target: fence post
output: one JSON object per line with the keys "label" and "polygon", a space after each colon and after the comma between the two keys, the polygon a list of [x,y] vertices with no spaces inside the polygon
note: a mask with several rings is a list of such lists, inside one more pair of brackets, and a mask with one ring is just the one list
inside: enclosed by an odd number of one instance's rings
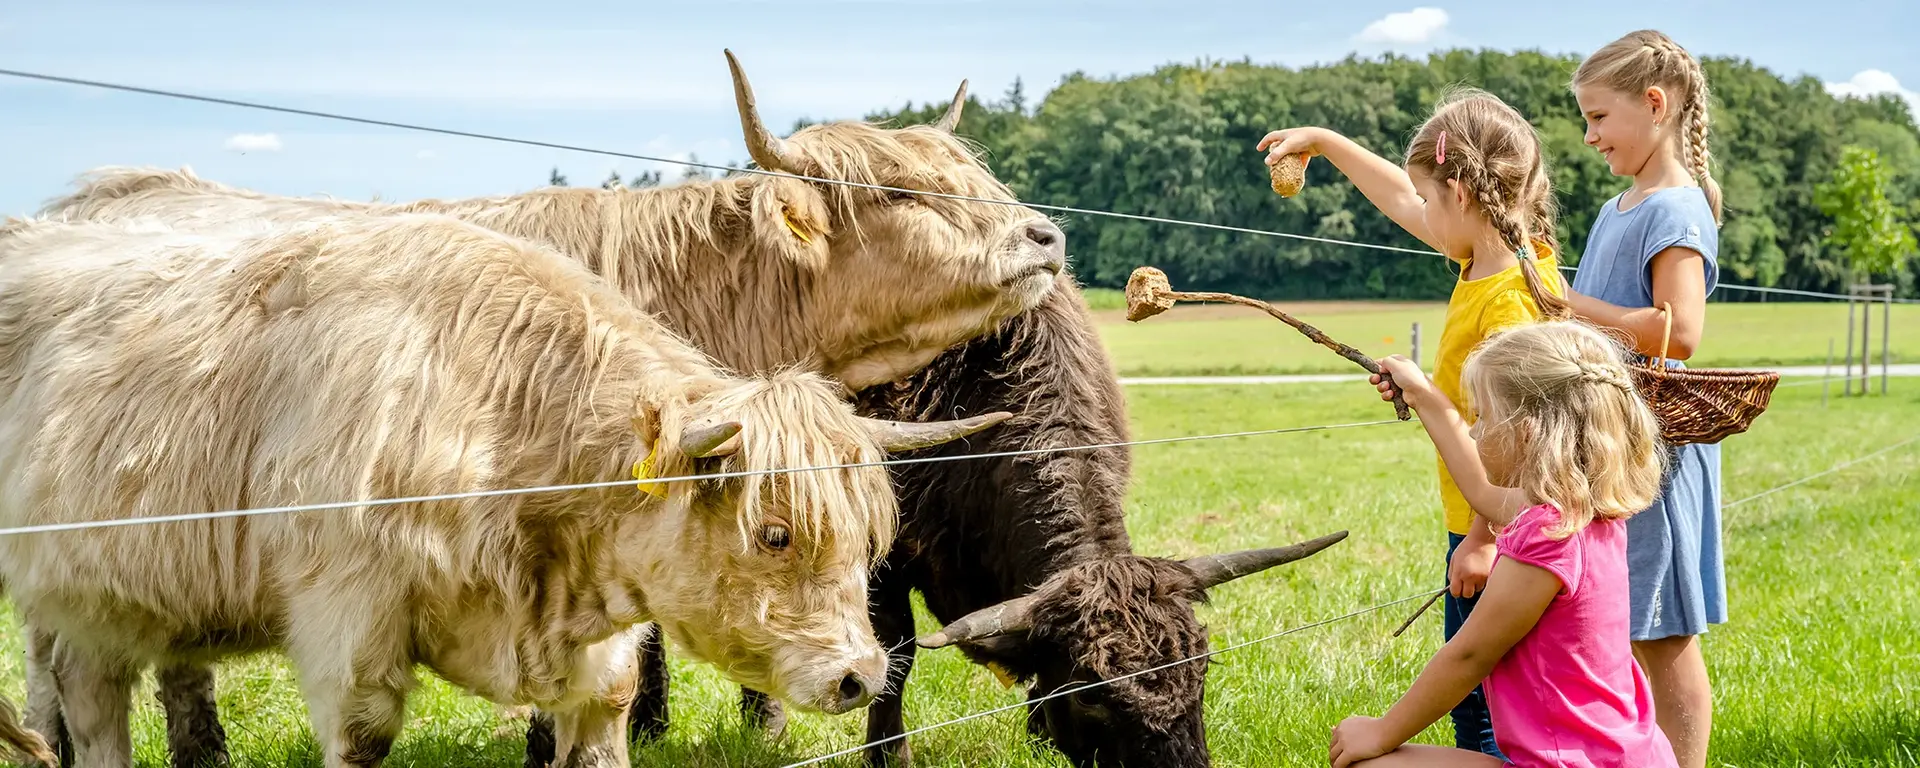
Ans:
{"label": "fence post", "polygon": [[1854,346],[1855,320],[1856,303],[1853,290],[1850,285],[1847,301],[1848,306],[1847,337],[1847,344],[1844,364],[1845,368],[1843,383],[1843,397],[1850,397],[1852,393],[1852,370]]}
{"label": "fence post", "polygon": [[1895,284],[1884,285],[1882,348],[1882,368],[1881,393],[1884,397],[1888,392],[1888,380],[1890,364],[1890,318],[1894,295]]}
{"label": "fence post", "polygon": [[1825,369],[1822,380],[1822,401],[1823,407],[1827,407],[1830,392],[1831,370],[1831,366],[1834,356],[1834,340],[1831,336],[1829,340],[1827,360]]}
{"label": "fence post", "polygon": [[1420,322],[1417,321],[1412,324],[1411,335],[1411,350],[1413,362],[1417,365],[1422,365],[1421,354],[1421,335],[1422,327]]}
{"label": "fence post", "polygon": [[1870,395],[1871,383],[1871,373],[1870,369],[1871,355],[1870,337],[1871,333],[1871,319],[1870,315],[1874,290],[1869,283],[1862,292],[1861,311],[1862,309],[1861,350],[1862,374],[1860,382],[1862,396]]}

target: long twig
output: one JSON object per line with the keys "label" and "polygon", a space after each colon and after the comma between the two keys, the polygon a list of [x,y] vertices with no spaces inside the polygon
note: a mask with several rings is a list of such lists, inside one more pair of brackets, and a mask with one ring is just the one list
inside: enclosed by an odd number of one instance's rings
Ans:
{"label": "long twig", "polygon": [[1269,303],[1232,294],[1212,292],[1185,292],[1172,290],[1163,272],[1153,267],[1140,267],[1130,277],[1126,293],[1129,305],[1128,320],[1136,322],[1169,309],[1175,301],[1234,303],[1260,309],[1296,329],[1313,341],[1329,349],[1373,374],[1379,375],[1391,389],[1397,417],[1402,421],[1410,420],[1411,413],[1401,391],[1393,384],[1391,375],[1374,360],[1350,345],[1339,342],[1313,326],[1299,320]]}
{"label": "long twig", "polygon": [[1391,637],[1397,637],[1402,634],[1442,596],[1449,592],[1448,588],[1442,588],[1430,597],[1392,633]]}

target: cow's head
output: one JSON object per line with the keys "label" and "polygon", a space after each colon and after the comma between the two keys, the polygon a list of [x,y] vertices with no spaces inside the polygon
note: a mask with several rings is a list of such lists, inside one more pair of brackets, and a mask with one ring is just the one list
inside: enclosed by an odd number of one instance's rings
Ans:
{"label": "cow's head", "polygon": [[[972,434],[1008,417],[999,412],[958,421],[902,423],[860,417],[839,397],[840,385],[814,373],[777,372],[730,385],[679,406],[641,414],[634,426],[652,448],[652,477],[716,474],[722,477],[659,487],[666,500],[626,530],[619,545],[626,579],[638,588],[653,619],[693,657],[714,664],[733,682],[772,694],[803,709],[839,713],[866,706],[885,684],[885,655],[874,636],[868,614],[868,572],[892,543],[897,521],[897,503],[882,461],[888,452],[933,446]],[[725,476],[805,467],[837,467],[811,471]]]}
{"label": "cow's head", "polygon": [[1346,538],[1345,531],[1286,547],[1199,557],[1185,561],[1135,556],[1091,559],[1057,573],[1028,595],[974,612],[919,640],[924,648],[959,644],[969,655],[1028,685],[1031,700],[1073,690],[1029,705],[1029,729],[1053,742],[1075,765],[1108,768],[1157,766],[1200,768],[1210,765],[1202,712],[1207,659],[1176,663],[1207,653],[1207,634],[1195,615],[1193,603],[1205,601],[1208,588],[1275,566],[1308,557]]}
{"label": "cow's head", "polygon": [[[785,240],[785,251],[815,275],[805,288],[819,338],[831,339],[824,368],[854,390],[894,380],[919,369],[946,348],[989,331],[1004,319],[1033,308],[1047,295],[1066,262],[1065,234],[1048,217],[1018,203],[1011,190],[995,178],[968,143],[953,134],[965,101],[964,81],[945,115],[930,124],[888,128],[864,122],[844,121],[808,126],[783,139],[766,129],[755,105],[753,92],[732,53],[727,52],[746,144],[760,170],[909,191],[903,192],[761,175],[754,199],[756,233],[762,241]],[[996,201],[970,202],[914,192],[949,194]]]}

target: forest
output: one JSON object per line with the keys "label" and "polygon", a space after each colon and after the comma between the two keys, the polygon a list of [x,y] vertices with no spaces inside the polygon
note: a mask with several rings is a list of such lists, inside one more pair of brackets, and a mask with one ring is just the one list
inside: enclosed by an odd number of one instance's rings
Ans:
{"label": "forest", "polygon": [[[1311,124],[1331,128],[1396,161],[1413,130],[1450,86],[1467,84],[1497,94],[1532,120],[1547,147],[1561,213],[1558,235],[1567,265],[1576,264],[1590,224],[1604,202],[1627,187],[1583,141],[1584,124],[1567,83],[1579,57],[1531,51],[1452,50],[1421,58],[1388,55],[1299,68],[1259,65],[1249,61],[1170,64],[1149,73],[1107,80],[1069,74],[1038,103],[1029,104],[1021,82],[997,98],[969,97],[959,132],[980,145],[989,164],[1025,201],[1188,220],[1425,250],[1375,209],[1323,159],[1311,163],[1306,190],[1291,199],[1273,194],[1256,142],[1270,130]],[[1920,221],[1920,133],[1909,105],[1895,96],[1838,99],[1811,75],[1788,80],[1743,58],[1704,58],[1711,90],[1713,169],[1727,200],[1719,253],[1723,282],[1833,292],[1857,282],[1896,283],[1900,296],[1915,296],[1920,259],[1914,259],[1914,221]],[[1339,298],[1445,298],[1458,270],[1434,264],[1440,257],[1095,216],[1069,215],[1066,222],[1075,275],[1091,286],[1118,287],[1141,264],[1162,267],[1177,285],[1286,299]],[[930,121],[946,107],[943,101],[875,110],[864,119],[906,123]],[[1716,293],[1717,300],[1759,300],[1758,294]],[[644,174],[631,185],[659,184],[659,174]]]}

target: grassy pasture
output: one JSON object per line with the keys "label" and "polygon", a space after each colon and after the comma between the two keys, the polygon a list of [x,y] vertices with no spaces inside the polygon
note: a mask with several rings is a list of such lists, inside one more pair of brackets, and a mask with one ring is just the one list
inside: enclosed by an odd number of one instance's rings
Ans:
{"label": "grassy pasture", "polygon": [[[1920,524],[1920,443],[1725,511],[1732,619],[1704,640],[1716,687],[1715,766],[1920,765]],[[1444,548],[1431,447],[1414,424],[1137,447],[1129,526],[1141,552],[1174,556],[1295,541],[1344,528],[1350,539],[1307,561],[1224,586],[1201,612],[1217,648],[1439,587]],[[1410,683],[1440,642],[1439,613],[1431,612],[1400,639],[1387,636],[1414,606],[1406,605],[1220,655],[1209,672],[1207,718],[1217,766],[1324,766],[1327,731],[1346,714],[1380,714]],[[1820,387],[1785,387],[1752,431],[1725,442],[1725,498],[1740,499],[1920,434],[1920,379],[1893,379],[1891,396],[1821,401]],[[635,750],[634,765],[664,768],[779,766],[860,743],[864,718],[796,715],[785,740],[771,744],[739,729],[732,687],[714,671],[675,660],[673,729],[664,742]],[[1363,383],[1306,385],[1141,387],[1128,390],[1135,435],[1140,439],[1391,418]],[[1264,318],[1178,321],[1178,315],[1104,327],[1119,364],[1128,374],[1343,369],[1344,363]],[[320,766],[294,676],[278,655],[264,655],[221,666],[219,698],[238,766]],[[395,766],[519,765],[524,723],[502,723],[488,706],[421,671],[423,683],[409,702],[409,723],[387,764]],[[1798,355],[1798,346],[1844,330],[1844,306],[1714,306],[1715,342],[1754,359]],[[922,766],[1066,766],[1064,761],[1025,742],[1017,710],[915,736],[915,751]],[[908,723],[919,727],[1021,700],[951,651],[920,653],[909,695]],[[1339,338],[1361,345],[1373,328],[1383,335],[1419,317],[1437,339],[1438,307],[1301,313]],[[163,723],[149,682],[138,689],[134,725],[139,765],[165,766]],[[0,626],[0,693],[18,702],[23,691],[17,624]],[[1419,737],[1430,744],[1451,742],[1445,719]],[[1230,337],[1265,346],[1254,352],[1231,352]],[[1906,350],[1920,358],[1920,342],[1909,329]]]}

